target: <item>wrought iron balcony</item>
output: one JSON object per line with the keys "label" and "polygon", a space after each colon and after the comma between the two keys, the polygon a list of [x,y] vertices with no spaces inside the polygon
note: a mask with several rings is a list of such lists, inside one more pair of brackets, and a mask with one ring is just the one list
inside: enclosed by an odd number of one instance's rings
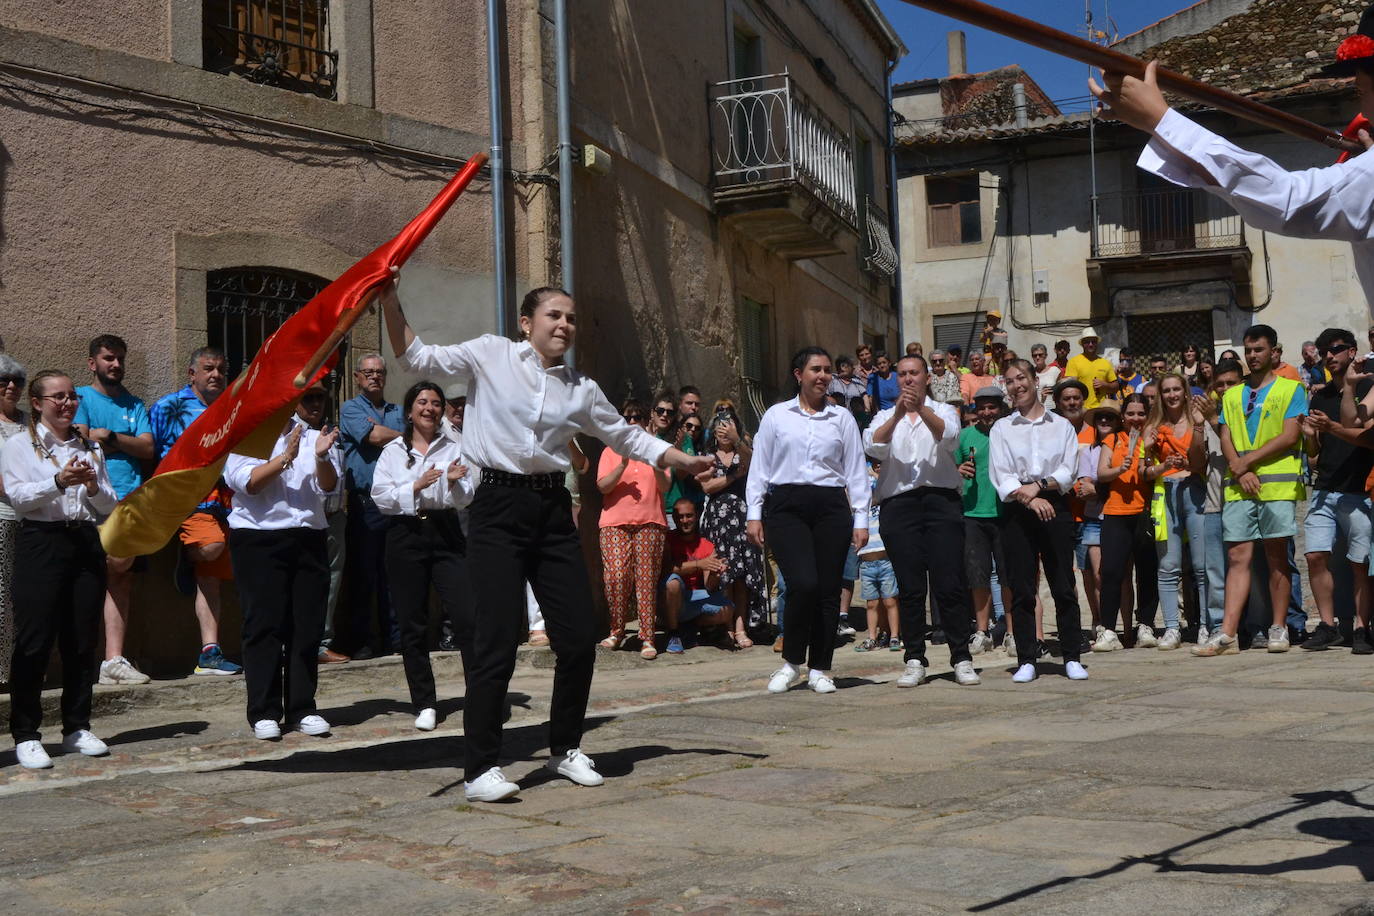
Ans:
{"label": "wrought iron balcony", "polygon": [[1092,257],[1097,258],[1114,258],[1208,251],[1243,247],[1245,243],[1242,218],[1223,201],[1202,191],[1187,189],[1166,189],[1098,195],[1092,239]]}
{"label": "wrought iron balcony", "polygon": [[713,151],[713,186],[718,212],[759,242],[782,256],[795,259],[841,253],[834,237],[843,229],[859,233],[852,144],[850,138],[817,108],[785,73],[715,83],[711,99],[711,139]]}
{"label": "wrought iron balcony", "polygon": [[865,198],[865,219],[867,231],[863,247],[863,264],[866,271],[884,280],[891,280],[897,270],[898,257],[891,238],[889,215],[875,203],[872,198]]}
{"label": "wrought iron balcony", "polygon": [[337,98],[339,53],[331,49],[328,0],[205,0],[203,44],[205,68],[216,72],[239,75],[251,81],[333,99]]}

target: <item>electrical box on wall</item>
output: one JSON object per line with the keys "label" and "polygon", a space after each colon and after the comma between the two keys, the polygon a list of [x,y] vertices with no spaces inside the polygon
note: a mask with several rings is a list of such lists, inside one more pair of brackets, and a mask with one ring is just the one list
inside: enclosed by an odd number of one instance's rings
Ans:
{"label": "electrical box on wall", "polygon": [[1033,272],[1033,297],[1036,305],[1043,305],[1047,303],[1049,298],[1049,273],[1048,269],[1035,269]]}
{"label": "electrical box on wall", "polygon": [[608,174],[611,170],[611,156],[607,151],[592,144],[585,144],[582,148],[581,165],[590,173],[601,176]]}

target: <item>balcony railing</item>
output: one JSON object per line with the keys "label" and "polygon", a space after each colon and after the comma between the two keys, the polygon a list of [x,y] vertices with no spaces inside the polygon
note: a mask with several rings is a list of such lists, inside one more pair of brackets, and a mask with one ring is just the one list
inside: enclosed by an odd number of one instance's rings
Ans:
{"label": "balcony railing", "polygon": [[1243,247],[1244,243],[1243,222],[1240,216],[1223,201],[1204,192],[1190,189],[1145,191],[1098,195],[1092,241],[1093,258],[1123,257]]}
{"label": "balcony railing", "polygon": [[891,238],[889,216],[870,198],[865,198],[865,219],[867,231],[863,248],[864,270],[889,281],[895,274],[898,264],[897,254]]}
{"label": "balcony railing", "polygon": [[712,136],[715,185],[718,189],[789,181],[801,184],[852,227],[858,228],[852,144],[847,135],[815,107],[785,73],[715,83],[712,95]]}

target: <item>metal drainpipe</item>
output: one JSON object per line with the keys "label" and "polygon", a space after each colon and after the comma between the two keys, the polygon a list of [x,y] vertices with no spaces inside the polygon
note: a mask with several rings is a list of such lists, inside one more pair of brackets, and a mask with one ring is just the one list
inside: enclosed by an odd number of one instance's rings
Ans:
{"label": "metal drainpipe", "polygon": [[[560,247],[562,287],[575,298],[573,222],[573,190],[571,124],[569,28],[567,0],[555,0],[558,153],[559,161]],[[564,359],[569,368],[575,365],[575,350],[570,347]]]}
{"label": "metal drainpipe", "polygon": [[503,96],[502,90],[504,63],[501,53],[501,0],[487,0],[487,36],[489,113],[491,140],[491,157],[489,167],[491,183],[493,248],[493,267],[495,283],[496,332],[502,336],[509,336],[507,268],[505,189],[506,172],[502,102]]}
{"label": "metal drainpipe", "polygon": [[892,61],[888,66],[886,84],[887,122],[889,230],[897,259],[897,264],[891,287],[891,298],[896,311],[899,338],[898,343],[899,349],[906,345],[904,311],[902,300],[902,277],[899,229],[897,177],[895,150],[895,112],[893,106],[892,76],[898,61]]}

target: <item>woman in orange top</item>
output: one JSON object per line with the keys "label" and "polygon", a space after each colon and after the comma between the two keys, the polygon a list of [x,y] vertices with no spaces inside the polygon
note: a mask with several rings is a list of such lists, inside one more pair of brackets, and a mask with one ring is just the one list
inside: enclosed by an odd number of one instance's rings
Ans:
{"label": "woman in orange top", "polygon": [[[666,529],[662,498],[669,486],[668,472],[617,454],[608,447],[601,454],[597,471],[597,487],[604,497],[600,520],[600,542],[603,564],[603,576],[610,617],[610,635],[599,644],[608,649],[619,649],[625,640],[624,627],[632,587],[636,596],[642,657],[653,660],[657,655],[655,644],[657,588],[663,561]],[[648,412],[638,400],[629,399],[622,405],[621,414],[628,423],[647,427]]]}
{"label": "woman in orange top", "polygon": [[1167,533],[1167,541],[1156,540],[1158,563],[1158,592],[1166,629],[1159,641],[1160,650],[1177,648],[1181,641],[1178,612],[1184,542],[1187,537],[1200,609],[1206,606],[1206,540],[1203,510],[1206,499],[1204,480],[1206,457],[1202,428],[1203,418],[1193,407],[1187,382],[1181,373],[1166,373],[1159,381],[1160,393],[1145,427],[1145,435],[1155,441],[1155,463],[1147,472],[1163,478]]}
{"label": "woman in orange top", "polygon": [[1135,569],[1137,606],[1141,621],[1136,631],[1134,645],[1145,647],[1157,645],[1152,626],[1142,621],[1153,618],[1157,599],[1157,560],[1149,505],[1151,481],[1146,479],[1145,456],[1154,444],[1145,438],[1144,429],[1148,413],[1147,401],[1142,394],[1130,394],[1122,403],[1123,430],[1104,440],[1099,460],[1097,486],[1100,495],[1105,490],[1101,536],[1100,618],[1104,631],[1093,646],[1097,652],[1120,646],[1115,636],[1118,613],[1122,615],[1123,630],[1130,644],[1131,608],[1121,608],[1122,586],[1133,563]]}

